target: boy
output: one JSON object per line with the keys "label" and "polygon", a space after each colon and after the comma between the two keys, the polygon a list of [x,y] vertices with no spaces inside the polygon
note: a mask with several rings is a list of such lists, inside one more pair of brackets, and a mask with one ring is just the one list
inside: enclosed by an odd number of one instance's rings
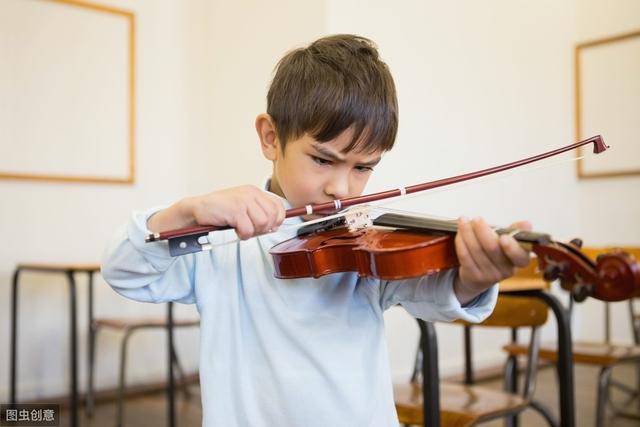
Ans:
{"label": "boy", "polygon": [[[285,209],[359,195],[383,153],[392,148],[397,130],[397,103],[393,79],[372,42],[359,36],[341,35],[324,38],[287,54],[279,63],[267,97],[267,113],[257,116],[256,128],[264,156],[273,163],[273,174],[263,190],[248,185],[183,199],[164,209],[154,209],[135,215],[107,255],[103,267],[104,278],[120,294],[139,301],[196,303],[201,317],[201,351],[200,372],[204,426],[397,426],[383,327],[383,311],[398,303],[413,315],[428,320],[481,320],[492,311],[497,296],[496,282],[512,274],[514,267],[528,264],[529,256],[510,236],[499,237],[481,220],[460,220],[455,244],[461,267],[419,278],[392,282],[360,277],[355,273],[336,273],[317,279],[276,280],[268,249],[295,234],[290,227],[268,235],[283,223]],[[236,242],[233,230],[212,233],[212,243],[232,242],[206,252],[170,258],[166,242],[144,244],[146,234],[194,225],[231,225],[242,241]],[[284,224],[300,224],[301,218],[289,218]]]}

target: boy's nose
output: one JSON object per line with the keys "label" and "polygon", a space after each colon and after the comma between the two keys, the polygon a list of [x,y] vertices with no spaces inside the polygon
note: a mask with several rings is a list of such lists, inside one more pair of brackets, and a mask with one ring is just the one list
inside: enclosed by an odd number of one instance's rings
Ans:
{"label": "boy's nose", "polygon": [[339,199],[346,198],[349,194],[349,182],[347,177],[340,176],[336,176],[327,183],[325,187],[325,193],[334,199]]}

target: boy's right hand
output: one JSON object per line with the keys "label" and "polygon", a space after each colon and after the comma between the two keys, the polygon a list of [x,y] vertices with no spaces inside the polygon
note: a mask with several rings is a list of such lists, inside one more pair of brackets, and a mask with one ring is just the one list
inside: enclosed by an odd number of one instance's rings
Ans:
{"label": "boy's right hand", "polygon": [[163,231],[197,225],[231,226],[235,229],[238,237],[244,240],[256,235],[276,230],[285,219],[285,209],[281,200],[276,196],[261,190],[254,186],[246,185],[213,192],[200,196],[186,198],[152,216],[147,223],[149,230],[153,232]]}

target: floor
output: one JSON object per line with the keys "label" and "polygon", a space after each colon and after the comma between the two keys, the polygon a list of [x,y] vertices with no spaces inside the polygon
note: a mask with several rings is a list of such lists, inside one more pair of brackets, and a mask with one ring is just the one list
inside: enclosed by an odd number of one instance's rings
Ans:
{"label": "floor", "polygon": [[[595,426],[596,391],[597,379],[599,372],[599,368],[575,365],[575,383],[576,427]],[[535,395],[536,399],[552,409],[557,420],[559,414],[556,376],[554,370],[550,367],[539,371]],[[622,365],[613,370],[613,379],[634,387],[636,379],[636,368],[632,365]],[[520,427],[542,427],[548,425],[538,413],[529,409],[521,415]],[[640,418],[636,419],[625,418],[620,416],[612,417],[608,408],[606,426],[613,427],[640,427]],[[640,400],[637,398],[627,406],[629,411],[640,415]],[[611,397],[616,403],[625,402],[626,396],[619,392],[614,390]],[[491,422],[483,423],[482,427],[501,427],[505,424],[499,419]],[[495,389],[502,389],[501,381],[493,381],[487,384]]]}
{"label": "floor", "polygon": [[[162,427],[168,425],[167,416],[166,397],[164,392],[130,399],[126,402],[125,417],[125,426],[147,427],[145,426]],[[576,386],[576,427],[594,426],[596,393],[595,389],[598,372],[596,368],[576,366],[575,372]],[[191,386],[192,396],[187,400],[180,394],[177,403],[177,425],[181,427],[201,427],[200,393],[197,386]],[[536,398],[552,408],[557,416],[557,391],[554,369],[548,368],[539,371]],[[115,427],[116,406],[113,402],[98,404],[94,416],[90,419],[81,414],[80,425],[87,427]],[[614,370],[614,378],[631,386],[634,384],[636,372],[633,366],[622,366]],[[521,417],[520,427],[529,427],[546,426],[544,420],[535,412],[527,409]],[[612,427],[640,427],[640,419],[630,419],[622,417],[609,417],[606,425]],[[637,398],[629,407],[636,413],[640,413],[640,404]],[[482,425],[488,427],[495,427],[505,425],[500,419]],[[61,426],[68,426],[68,413],[63,411],[61,415]],[[501,388],[500,381],[493,381],[482,384],[492,388]],[[612,397],[615,401],[620,402],[623,396],[615,392]]]}

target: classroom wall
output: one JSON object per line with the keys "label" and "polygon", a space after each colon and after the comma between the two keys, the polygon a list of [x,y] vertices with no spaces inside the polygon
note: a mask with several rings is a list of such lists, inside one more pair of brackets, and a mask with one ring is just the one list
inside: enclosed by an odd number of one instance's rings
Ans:
{"label": "classroom wall", "polygon": [[[202,66],[207,1],[191,1],[187,6],[171,1],[116,1],[107,4],[132,10],[137,18],[137,125],[136,134],[137,173],[135,185],[103,185],[16,181],[0,181],[0,232],[3,242],[0,248],[0,343],[0,401],[7,402],[9,393],[10,286],[13,267],[19,262],[98,262],[109,238],[118,226],[126,221],[131,210],[169,202],[188,190],[191,166],[197,156],[188,141],[205,139],[208,131],[199,123],[204,114],[199,85],[205,84],[206,69]],[[62,395],[68,391],[68,299],[66,279],[56,276],[24,273],[20,288],[18,366],[18,399],[27,399]],[[162,378],[165,370],[164,335],[158,331],[141,332],[131,340],[131,368],[127,376],[131,384]],[[165,306],[135,303],[121,298],[100,280],[95,285],[95,316],[132,317],[165,316]],[[113,387],[117,382],[117,368],[120,334],[105,331],[98,338],[96,384],[98,388]],[[80,357],[80,387],[85,385],[87,287],[85,278],[78,278],[78,301]],[[184,364],[193,371],[197,365],[197,329],[186,333],[178,332]],[[195,307],[183,306],[176,309],[176,317],[196,317]],[[12,143],[3,139],[2,144]]]}
{"label": "classroom wall", "polygon": [[[396,146],[377,169],[367,190],[374,191],[448,176],[535,154],[573,141],[573,44],[588,39],[640,27],[640,12],[635,1],[609,3],[599,0],[564,2],[465,1],[461,2],[413,1],[393,4],[379,1],[259,2],[118,0],[107,3],[136,12],[138,57],[137,182],[132,186],[0,181],[0,234],[4,240],[0,250],[0,343],[9,343],[9,301],[12,270],[18,261],[97,261],[114,230],[128,218],[130,210],[168,203],[183,196],[246,183],[260,184],[269,173],[269,164],[261,158],[253,125],[254,117],[265,109],[265,97],[273,66],[283,53],[325,34],[342,32],[357,33],[373,38],[396,78],[400,104],[400,129]],[[633,195],[640,180],[635,177],[585,182],[576,180],[574,164],[563,162],[551,168],[530,170],[388,205],[443,216],[483,216],[495,225],[525,218],[560,240],[580,236],[590,245],[639,244],[640,232],[636,224],[640,203]],[[64,394],[68,386],[67,294],[63,278],[26,274],[20,297],[20,398],[39,398]],[[131,341],[130,384],[163,379],[165,338],[161,332],[143,332]],[[386,317],[393,376],[400,380],[408,376],[417,341],[417,326],[401,309],[393,308]],[[121,298],[100,280],[96,287],[97,316],[164,316],[164,306],[137,303]],[[115,386],[120,335],[106,332],[99,337],[97,384],[99,388]],[[454,327],[442,324],[440,331],[441,366],[446,373],[461,368],[460,335]],[[478,365],[491,365],[502,359],[498,349],[508,336],[500,333],[476,334]],[[574,335],[584,338],[598,331],[601,308],[596,302],[582,305],[576,312]],[[197,370],[197,331],[178,333],[179,351],[188,372]],[[8,400],[9,350],[0,352],[0,401]],[[622,306],[616,305],[616,339],[630,340]],[[177,306],[179,318],[198,316],[193,306]],[[79,283],[80,313],[85,313],[86,288]],[[80,340],[84,355],[86,320],[80,317]],[[553,323],[545,331],[546,337],[553,338]],[[81,357],[81,387],[84,383],[84,361]],[[614,204],[617,210],[601,209]]]}
{"label": "classroom wall", "polygon": [[[594,244],[603,245],[639,245],[640,239],[640,176],[601,180],[592,180],[580,183],[573,188],[577,195],[579,214],[574,215],[582,230],[589,230],[587,235]],[[618,0],[613,3],[600,0],[581,0],[575,2],[575,20],[576,26],[574,40],[579,43],[640,30],[640,3],[633,0]],[[575,336],[584,339],[596,339],[604,337],[604,304],[588,299],[584,304],[577,306],[574,324]],[[610,304],[612,323],[611,340],[619,342],[632,342],[627,301]],[[638,145],[637,137],[634,143]]]}

